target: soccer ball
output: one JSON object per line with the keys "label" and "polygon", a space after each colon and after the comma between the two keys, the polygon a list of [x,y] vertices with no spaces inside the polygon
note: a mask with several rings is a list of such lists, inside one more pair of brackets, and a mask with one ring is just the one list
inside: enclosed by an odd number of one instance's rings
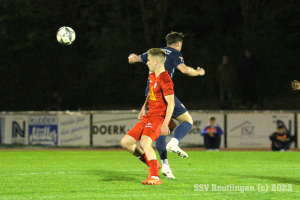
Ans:
{"label": "soccer ball", "polygon": [[69,45],[73,43],[75,39],[76,35],[75,36],[75,32],[72,28],[64,26],[64,27],[59,28],[58,32],[57,33],[57,38],[58,42],[64,45]]}

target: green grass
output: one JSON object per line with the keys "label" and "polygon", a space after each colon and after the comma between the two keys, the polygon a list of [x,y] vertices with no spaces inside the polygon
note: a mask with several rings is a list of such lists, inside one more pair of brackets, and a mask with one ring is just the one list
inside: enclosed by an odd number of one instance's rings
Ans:
{"label": "green grass", "polygon": [[[161,176],[163,185],[147,186],[140,184],[149,175],[146,166],[133,156],[124,151],[0,151],[0,199],[140,199],[240,199],[299,199],[300,193],[300,152],[218,152],[188,151],[190,158],[182,159],[173,154],[168,153],[170,165],[177,180],[168,180]],[[244,192],[236,191],[212,191],[212,183],[222,187],[231,184],[237,186],[254,186],[255,191]],[[292,191],[271,191],[273,183],[279,187],[288,184],[292,184]],[[194,184],[209,184],[209,191],[194,191]],[[267,193],[258,192],[258,184],[269,186]]]}

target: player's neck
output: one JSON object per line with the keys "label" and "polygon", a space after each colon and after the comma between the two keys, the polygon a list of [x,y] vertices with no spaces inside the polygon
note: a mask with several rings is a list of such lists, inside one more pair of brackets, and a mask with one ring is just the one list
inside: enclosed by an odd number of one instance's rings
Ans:
{"label": "player's neck", "polygon": [[175,49],[180,52],[181,51],[181,47],[180,47],[176,45],[168,45],[168,47],[170,47],[174,49]]}
{"label": "player's neck", "polygon": [[165,69],[164,65],[157,67],[155,71],[155,74],[156,78],[162,73],[166,70]]}

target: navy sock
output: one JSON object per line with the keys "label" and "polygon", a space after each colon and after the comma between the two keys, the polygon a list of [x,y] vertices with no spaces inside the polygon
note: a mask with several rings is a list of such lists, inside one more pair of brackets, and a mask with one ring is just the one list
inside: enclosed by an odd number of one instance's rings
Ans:
{"label": "navy sock", "polygon": [[156,147],[159,153],[161,160],[167,159],[166,141],[166,136],[161,135],[161,137],[160,135],[156,141]]}
{"label": "navy sock", "polygon": [[184,137],[185,137],[188,132],[189,132],[192,127],[192,124],[186,121],[183,122],[177,126],[174,132],[174,136],[173,137],[177,139],[179,141]]}

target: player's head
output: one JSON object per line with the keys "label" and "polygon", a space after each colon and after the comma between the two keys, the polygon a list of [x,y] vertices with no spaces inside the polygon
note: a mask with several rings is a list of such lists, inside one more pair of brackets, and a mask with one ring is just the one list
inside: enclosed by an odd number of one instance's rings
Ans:
{"label": "player's head", "polygon": [[167,46],[175,47],[180,51],[182,47],[182,43],[184,38],[184,35],[180,32],[181,33],[177,32],[172,32],[170,33],[166,36],[166,40]]}
{"label": "player's head", "polygon": [[162,50],[158,48],[153,48],[148,51],[148,59],[147,64],[149,68],[150,71],[153,72],[155,71],[157,66],[164,66],[164,63],[166,59],[165,52]]}
{"label": "player's head", "polygon": [[214,125],[216,121],[215,117],[210,117],[209,120],[210,125],[213,126]]}
{"label": "player's head", "polygon": [[277,128],[277,133],[284,133],[284,126],[282,125],[278,125]]}

